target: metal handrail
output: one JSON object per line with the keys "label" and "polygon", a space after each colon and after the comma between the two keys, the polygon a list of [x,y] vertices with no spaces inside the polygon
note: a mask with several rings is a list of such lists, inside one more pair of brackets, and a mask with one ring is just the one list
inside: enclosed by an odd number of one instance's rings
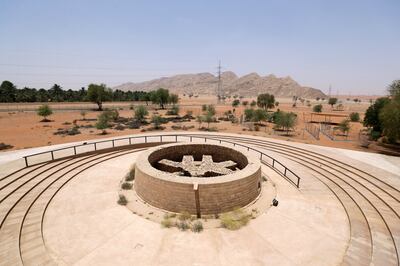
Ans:
{"label": "metal handrail", "polygon": [[[226,140],[223,140],[216,138],[201,136],[196,136],[181,134],[172,134],[170,135],[160,135],[142,136],[138,136],[119,138],[109,140],[105,140],[93,142],[89,143],[85,142],[82,144],[60,148],[49,151],[45,151],[24,156],[23,157],[25,161],[26,168],[35,164],[30,165],[28,159],[35,156],[46,154],[50,154],[51,160],[47,161],[52,161],[56,159],[67,157],[68,156],[64,156],[59,158],[55,158],[54,153],[60,151],[73,150],[74,156],[87,153],[87,152],[78,153],[76,148],[83,147],[87,147],[93,145],[94,151],[106,149],[107,148],[98,149],[98,144],[103,143],[112,143],[112,148],[116,148],[115,141],[129,140],[129,145],[132,145],[132,140],[137,139],[144,138],[144,143],[148,143],[148,138],[159,138],[161,143],[163,141],[163,137],[175,137],[175,142],[178,142],[178,137],[184,137],[189,138],[190,142],[192,142],[193,138],[204,139],[207,143],[207,139],[219,141],[220,145],[222,142],[226,143],[233,144],[233,146],[240,146],[245,148],[249,151],[251,150],[260,154],[260,160],[285,177],[290,182],[299,188],[301,178],[291,170],[283,164],[269,155],[254,148],[243,144],[241,144]],[[263,161],[263,157],[266,157],[272,160],[272,164],[266,161]],[[288,175],[289,173],[297,179],[294,182]],[[276,165],[280,165],[283,171],[279,169]],[[116,146],[118,147],[129,146],[127,145]]]}

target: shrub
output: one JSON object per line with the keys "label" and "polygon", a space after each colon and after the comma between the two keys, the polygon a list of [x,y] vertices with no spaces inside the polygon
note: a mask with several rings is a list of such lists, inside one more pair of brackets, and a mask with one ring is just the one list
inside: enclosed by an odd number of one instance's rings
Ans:
{"label": "shrub", "polygon": [[47,122],[50,121],[46,118],[49,116],[53,113],[53,112],[50,106],[46,104],[45,104],[41,106],[40,106],[37,111],[37,113],[38,115],[43,117],[43,122]]}
{"label": "shrub", "polygon": [[80,115],[81,115],[83,120],[85,121],[86,119],[86,114],[87,114],[85,110],[81,110]]}
{"label": "shrub", "polygon": [[316,105],[313,107],[313,112],[318,112],[316,113],[322,112],[322,110],[323,106],[320,104]]}
{"label": "shrub", "polygon": [[176,223],[176,226],[179,230],[184,231],[188,230],[190,228],[189,224],[185,221],[180,221]]}
{"label": "shrub", "polygon": [[169,115],[178,115],[179,113],[179,109],[180,111],[179,105],[173,105],[171,109],[169,110],[168,110],[166,114]]}
{"label": "shrub", "polygon": [[354,122],[359,122],[360,120],[360,116],[358,112],[352,112],[349,116],[351,121]]}
{"label": "shrub", "polygon": [[81,133],[78,128],[79,127],[75,126],[73,127],[69,130],[68,130],[67,134],[70,135],[76,135]]}
{"label": "shrub", "polygon": [[133,181],[135,177],[135,166],[132,166],[130,170],[127,174],[125,178],[125,181]]}
{"label": "shrub", "polygon": [[121,188],[125,190],[128,190],[132,188],[133,184],[128,182],[124,182],[123,184],[122,182]]}
{"label": "shrub", "polygon": [[158,115],[154,115],[152,118],[151,123],[152,121],[154,129],[161,129],[160,124],[161,126],[162,121],[162,117]]}
{"label": "shrub", "polygon": [[221,226],[229,230],[237,230],[248,223],[252,216],[248,214],[241,209],[238,209],[231,212],[225,213],[220,216],[221,224]]}
{"label": "shrub", "polygon": [[119,198],[117,202],[118,204],[123,205],[123,206],[127,204],[128,202],[125,196],[121,194],[119,194]]}
{"label": "shrub", "polygon": [[139,121],[143,121],[148,114],[148,111],[146,107],[142,105],[140,105],[135,108],[134,115],[135,119]]}
{"label": "shrub", "polygon": [[8,144],[2,143],[0,143],[0,150],[3,150],[13,148],[13,146]]}
{"label": "shrub", "polygon": [[173,226],[173,224],[172,220],[167,217],[167,219],[164,215],[164,218],[161,222],[161,226],[165,228],[169,228]]}
{"label": "shrub", "polygon": [[98,116],[98,120],[96,124],[95,125],[97,129],[102,130],[102,134],[106,134],[106,133],[105,129],[109,127],[109,121],[110,117],[109,116],[105,111]]}
{"label": "shrub", "polygon": [[191,214],[187,212],[181,212],[183,213],[179,213],[178,218],[178,219],[182,221],[189,220],[191,218]]}
{"label": "shrub", "polygon": [[201,221],[195,221],[192,226],[192,231],[194,232],[198,232],[196,233],[203,231],[203,225]]}

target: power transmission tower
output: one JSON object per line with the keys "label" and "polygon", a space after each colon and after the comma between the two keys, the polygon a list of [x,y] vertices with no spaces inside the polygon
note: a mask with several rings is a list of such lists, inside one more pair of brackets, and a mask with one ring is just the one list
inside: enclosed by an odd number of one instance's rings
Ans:
{"label": "power transmission tower", "polygon": [[330,99],[331,95],[331,90],[332,88],[330,84],[329,86],[329,91],[328,96]]}
{"label": "power transmission tower", "polygon": [[218,70],[217,75],[218,73],[218,80],[217,89],[217,93],[218,101],[221,101],[223,99],[224,95],[222,86],[221,71],[222,67],[221,66],[221,62],[219,59],[219,63],[217,68]]}

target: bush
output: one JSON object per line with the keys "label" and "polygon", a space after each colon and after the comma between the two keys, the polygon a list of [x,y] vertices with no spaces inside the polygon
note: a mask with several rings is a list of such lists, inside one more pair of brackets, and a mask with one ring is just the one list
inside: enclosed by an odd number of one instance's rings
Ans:
{"label": "bush", "polygon": [[178,215],[178,219],[182,221],[189,220],[191,218],[191,214],[187,212],[183,212]]}
{"label": "bush", "polygon": [[13,148],[13,146],[8,144],[2,143],[0,143],[0,150],[3,150]]}
{"label": "bush", "polygon": [[358,112],[352,112],[349,116],[351,121],[354,122],[359,122],[360,120],[360,116]]}
{"label": "bush", "polygon": [[248,223],[252,216],[248,214],[241,209],[238,209],[231,212],[225,213],[220,216],[221,224],[221,226],[229,230],[237,230]]}
{"label": "bush", "polygon": [[168,110],[166,114],[169,115],[178,115],[179,113],[179,109],[180,111],[179,105],[173,105],[171,109],[169,110]]}
{"label": "bush", "polygon": [[53,113],[53,112],[49,105],[45,104],[41,106],[40,106],[37,111],[37,113],[38,115],[43,117],[43,122],[47,122],[50,121],[46,118],[49,116]]}
{"label": "bush", "polygon": [[167,217],[164,216],[164,218],[161,222],[161,226],[165,228],[169,228],[173,226],[173,224],[172,220]]}
{"label": "bush", "polygon": [[135,108],[134,115],[135,119],[139,121],[143,121],[148,114],[148,111],[146,107],[142,105],[140,105]]}
{"label": "bush", "polygon": [[195,221],[192,226],[192,231],[194,232],[198,232],[196,233],[203,231],[203,226],[201,221]]}
{"label": "bush", "polygon": [[316,113],[322,112],[322,110],[323,106],[320,104],[316,105],[313,107],[313,112],[318,112]]}
{"label": "bush", "polygon": [[128,202],[125,196],[121,194],[119,194],[119,198],[117,202],[119,204],[124,206],[127,205]]}
{"label": "bush", "polygon": [[179,230],[184,231],[188,230],[190,228],[189,224],[185,221],[180,221],[176,223],[176,226]]}
{"label": "bush", "polygon": [[128,190],[132,188],[133,184],[128,182],[124,182],[123,184],[122,182],[121,188],[125,190]]}
{"label": "bush", "polygon": [[127,174],[125,178],[125,181],[133,181],[135,177],[135,168],[133,165],[130,170]]}

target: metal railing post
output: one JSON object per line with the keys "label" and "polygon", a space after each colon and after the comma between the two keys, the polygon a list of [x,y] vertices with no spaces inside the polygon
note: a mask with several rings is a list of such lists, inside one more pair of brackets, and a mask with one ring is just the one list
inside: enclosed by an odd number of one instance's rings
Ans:
{"label": "metal railing post", "polygon": [[272,167],[274,167],[275,160],[273,159],[272,163]]}
{"label": "metal railing post", "polygon": [[97,149],[97,145],[95,141],[94,146],[96,152]]}
{"label": "metal railing post", "polygon": [[178,138],[177,134],[176,136],[175,134],[175,142],[177,142]]}
{"label": "metal railing post", "polygon": [[131,137],[129,137],[129,145],[131,145]]}
{"label": "metal railing post", "polygon": [[160,135],[160,142],[162,143],[163,142],[162,135]]}
{"label": "metal railing post", "polygon": [[190,142],[192,142],[192,136],[190,136]]}
{"label": "metal railing post", "polygon": [[113,139],[112,142],[112,146],[115,147],[115,144]]}
{"label": "metal railing post", "polygon": [[147,143],[147,136],[145,136],[145,143]]}
{"label": "metal railing post", "polygon": [[284,176],[286,176],[287,168],[285,166],[284,172]]}
{"label": "metal railing post", "polygon": [[24,157],[25,161],[25,164],[27,168],[28,166],[28,162],[27,157]]}
{"label": "metal railing post", "polygon": [[72,147],[74,148],[74,155],[78,154],[76,152],[76,146]]}
{"label": "metal railing post", "polygon": [[52,160],[54,160],[54,154],[52,150],[51,153]]}

